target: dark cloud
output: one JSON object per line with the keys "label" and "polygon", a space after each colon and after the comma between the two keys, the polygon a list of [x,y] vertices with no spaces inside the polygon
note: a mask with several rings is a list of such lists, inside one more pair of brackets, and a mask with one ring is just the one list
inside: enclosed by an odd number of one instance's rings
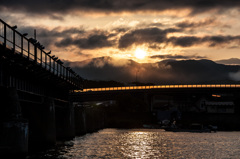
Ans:
{"label": "dark cloud", "polygon": [[189,36],[176,37],[172,37],[168,39],[169,42],[176,46],[187,47],[189,47],[195,45],[199,45],[204,43],[208,43],[210,47],[225,45],[230,44],[232,42],[238,42],[236,43],[240,44],[240,36],[225,36],[220,35],[216,36],[207,36],[203,37]]}
{"label": "dark cloud", "polygon": [[154,0],[96,0],[39,0],[20,0],[22,1],[16,0],[2,0],[0,6],[0,7],[15,11],[18,10],[37,13],[46,14],[57,12],[69,12],[78,10],[89,11],[95,10],[96,11],[109,11],[113,12],[128,11],[141,11],[148,10],[161,11],[169,9],[193,8],[193,13],[203,12],[209,10],[213,8],[224,8],[240,6],[240,2],[236,0],[191,0],[158,0],[160,1]]}
{"label": "dark cloud", "polygon": [[181,37],[172,37],[167,40],[172,43],[176,46],[188,47],[194,45],[201,43],[202,43],[201,38],[193,36],[185,36]]}
{"label": "dark cloud", "polygon": [[202,21],[196,22],[185,21],[177,23],[177,25],[175,26],[182,28],[189,28],[194,29],[200,27],[207,26],[211,24],[213,24],[217,21],[215,19],[211,18],[210,19],[206,19]]}
{"label": "dark cloud", "polygon": [[181,30],[177,29],[173,29],[173,28],[162,30],[158,28],[147,28],[143,29],[140,29],[134,30],[128,33],[127,33],[120,37],[119,42],[119,48],[125,48],[129,47],[134,44],[139,45],[139,44],[148,43],[150,44],[155,43],[162,43],[167,41],[167,37],[166,37],[168,33],[178,32]]}
{"label": "dark cloud", "polygon": [[190,56],[178,55],[174,55],[168,54],[166,55],[155,55],[150,57],[150,58],[154,58],[155,60],[155,58],[160,59],[175,59],[173,60],[182,59],[202,59],[207,57],[201,56],[192,55]]}
{"label": "dark cloud", "polygon": [[[65,38],[59,42],[56,42],[55,45],[59,47],[65,47],[70,45],[74,45],[80,48],[87,49],[93,49],[106,47],[110,47],[114,45],[114,42],[110,40],[109,41],[109,36],[106,35],[102,33],[100,34],[94,34],[87,36],[89,37],[83,38],[70,38],[72,37]],[[110,36],[111,38],[111,35]]]}
{"label": "dark cloud", "polygon": [[[28,38],[33,37],[33,33],[35,28],[37,31],[37,40],[46,47],[54,44],[59,47],[64,47],[74,45],[79,48],[86,49],[93,49],[107,47],[117,47],[123,49],[130,47],[133,45],[149,44],[149,48],[156,49],[160,49],[165,46],[159,47],[158,44],[166,44],[164,45],[172,44],[173,46],[190,47],[196,45],[202,45],[206,44],[210,47],[228,46],[229,49],[233,46],[236,46],[240,44],[240,35],[236,36],[232,36],[228,35],[224,36],[222,35],[210,36],[206,36],[202,37],[192,36],[168,37],[167,35],[170,33],[181,32],[185,29],[170,28],[166,29],[152,28],[147,28],[132,30],[121,28],[116,28],[111,31],[97,30],[90,30],[86,31],[81,25],[80,27],[64,28],[55,28],[50,30],[45,28],[35,27],[37,28],[29,27],[19,27],[18,31],[22,33],[29,33]],[[191,27],[195,26],[195,24],[188,24],[187,26]],[[124,34],[118,38],[119,33]],[[235,45],[227,46],[231,44]]]}
{"label": "dark cloud", "polygon": [[37,36],[37,40],[46,47],[48,47],[56,42],[57,39],[60,38],[67,37],[75,34],[77,35],[81,35],[85,33],[85,31],[82,27],[76,28],[72,27],[74,28],[61,29],[63,28],[56,28],[49,30],[45,28],[37,27],[19,27],[18,31],[22,33],[28,33],[28,38],[34,37],[34,30],[36,30]]}
{"label": "dark cloud", "polygon": [[[173,36],[171,37],[167,37],[168,33],[180,32],[185,30],[179,29],[171,28],[163,30],[158,28],[146,28],[142,29],[138,29],[128,32],[120,37],[119,42],[119,48],[126,48],[130,47],[135,44],[136,45],[140,45],[145,43],[149,44],[150,47],[156,48],[157,44],[173,44],[174,46],[189,47],[196,45],[208,44],[209,47],[222,46],[228,45],[233,42],[240,44],[240,36],[232,36],[228,35],[224,36],[223,35],[209,36],[200,37],[196,36],[183,36],[177,37]],[[186,26],[193,27],[197,24],[189,24]]]}

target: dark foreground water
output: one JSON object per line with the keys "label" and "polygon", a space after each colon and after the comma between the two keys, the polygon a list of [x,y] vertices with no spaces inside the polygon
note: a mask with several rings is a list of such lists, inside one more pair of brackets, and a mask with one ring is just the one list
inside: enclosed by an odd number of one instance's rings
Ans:
{"label": "dark foreground water", "polygon": [[181,159],[190,158],[214,158],[219,159],[223,158],[236,159],[240,158],[240,132],[228,132],[206,133],[177,132],[169,132],[159,129],[134,129],[130,130],[122,129],[105,129],[98,132],[74,138],[74,140],[62,143],[58,143],[56,147],[50,149],[40,153],[31,154],[28,158],[59,158],[61,159],[76,158],[145,158],[149,159],[156,158],[183,158]]}

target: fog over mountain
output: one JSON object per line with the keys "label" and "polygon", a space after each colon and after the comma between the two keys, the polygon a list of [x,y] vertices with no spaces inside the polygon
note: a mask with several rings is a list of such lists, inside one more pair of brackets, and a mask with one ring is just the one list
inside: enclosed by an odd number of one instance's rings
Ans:
{"label": "fog over mountain", "polygon": [[79,62],[73,62],[65,61],[65,65],[72,67],[79,75],[85,79],[92,80],[112,80],[127,83],[134,82],[138,82],[160,84],[177,84],[212,83],[238,83],[240,80],[240,65],[230,65],[218,64],[212,61],[208,60],[183,60],[179,61],[173,60],[167,60],[154,63],[138,63],[132,60],[117,60],[110,57],[101,57]]}
{"label": "fog over mountain", "polygon": [[216,63],[228,65],[240,65],[240,59],[236,58],[229,58],[231,59],[226,59],[215,61]]}

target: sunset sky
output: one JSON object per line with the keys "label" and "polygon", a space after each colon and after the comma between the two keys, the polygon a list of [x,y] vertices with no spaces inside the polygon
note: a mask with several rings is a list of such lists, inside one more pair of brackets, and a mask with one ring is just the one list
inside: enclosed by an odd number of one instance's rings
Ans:
{"label": "sunset sky", "polygon": [[64,60],[75,62],[101,57],[109,57],[114,58],[116,63],[123,62],[117,59],[130,59],[140,63],[153,63],[158,61],[167,60],[207,59],[215,61],[225,59],[231,62],[231,58],[240,58],[240,1],[234,0],[40,0],[7,0],[5,1],[1,0],[0,7],[0,18],[12,25],[17,25],[19,31],[23,33],[28,32],[28,38],[33,37],[33,29],[37,29],[37,38],[45,47],[47,51],[52,49],[52,53]]}

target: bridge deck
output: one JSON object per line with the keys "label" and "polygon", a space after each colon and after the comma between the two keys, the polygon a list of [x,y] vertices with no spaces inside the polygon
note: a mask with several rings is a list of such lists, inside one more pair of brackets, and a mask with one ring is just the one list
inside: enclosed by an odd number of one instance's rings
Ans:
{"label": "bridge deck", "polygon": [[240,84],[193,84],[191,85],[160,85],[142,86],[131,86],[119,87],[115,87],[97,88],[89,88],[81,90],[75,90],[75,92],[91,92],[108,91],[116,91],[133,90],[141,90],[158,89],[163,89],[170,88],[168,89],[175,88],[240,88]]}

